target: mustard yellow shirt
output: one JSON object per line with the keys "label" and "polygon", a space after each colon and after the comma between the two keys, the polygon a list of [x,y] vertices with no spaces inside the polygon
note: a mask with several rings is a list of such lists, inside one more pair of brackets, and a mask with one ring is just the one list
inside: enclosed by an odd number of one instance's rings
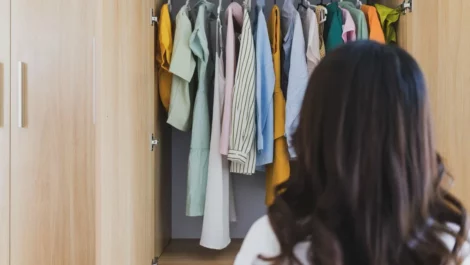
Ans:
{"label": "mustard yellow shirt", "polygon": [[266,204],[270,205],[273,203],[276,196],[275,190],[276,186],[284,182],[289,178],[290,174],[289,156],[285,134],[285,118],[286,102],[281,87],[281,56],[282,40],[280,24],[280,20],[281,14],[278,6],[274,5],[272,9],[268,25],[269,37],[271,45],[275,72],[274,105],[274,152],[273,163],[266,167]]}
{"label": "mustard yellow shirt", "polygon": [[171,61],[173,45],[173,41],[171,20],[169,11],[168,4],[164,4],[161,9],[160,20],[158,26],[158,33],[157,54],[156,58],[158,65],[158,71],[157,75],[158,79],[159,94],[163,105],[168,112],[169,108],[171,92],[172,75],[169,71]]}

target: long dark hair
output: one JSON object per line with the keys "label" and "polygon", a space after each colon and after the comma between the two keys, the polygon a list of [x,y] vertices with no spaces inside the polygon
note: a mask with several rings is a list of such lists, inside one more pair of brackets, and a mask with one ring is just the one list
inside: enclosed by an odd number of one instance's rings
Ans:
{"label": "long dark hair", "polygon": [[[281,246],[281,254],[277,257],[259,257],[277,264],[301,264],[294,254],[294,246],[301,241],[310,241],[309,260],[312,265],[427,265],[461,264],[461,248],[467,236],[466,211],[459,201],[442,187],[439,183],[445,172],[441,157],[437,154],[434,142],[427,91],[423,75],[416,61],[406,52],[399,48],[366,41],[344,45],[331,53],[317,67],[310,80],[301,111],[299,125],[294,138],[294,144],[297,154],[297,162],[289,180],[277,188],[278,194],[274,203],[269,209],[269,219]],[[455,246],[450,249],[439,238],[444,233],[450,234],[455,240]],[[454,231],[448,228],[448,223],[458,224],[460,230]]]}

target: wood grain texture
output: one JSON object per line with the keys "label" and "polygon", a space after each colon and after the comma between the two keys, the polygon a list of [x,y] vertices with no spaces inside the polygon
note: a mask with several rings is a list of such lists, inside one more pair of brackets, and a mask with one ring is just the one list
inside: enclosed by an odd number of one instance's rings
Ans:
{"label": "wood grain texture", "polygon": [[[10,264],[19,265],[87,265],[95,263],[95,207],[94,170],[94,128],[92,120],[92,41],[93,31],[92,0],[13,0],[11,4],[11,116],[13,126],[11,126],[11,235]],[[18,61],[24,61],[24,109],[25,127],[19,129],[17,125],[18,113]]]}
{"label": "wood grain texture", "polygon": [[10,216],[10,0],[0,0],[0,265],[9,265]]}
{"label": "wood grain texture", "polygon": [[183,239],[173,239],[168,247],[164,251],[163,255],[159,258],[159,265],[189,265],[187,264],[196,265],[232,265],[237,254],[241,246],[242,240],[234,240],[225,250],[212,250],[204,248],[199,245],[199,240]]}
{"label": "wood grain texture", "polygon": [[[468,87],[470,83],[470,76],[467,71],[470,67],[470,37],[466,26],[470,24],[470,2],[462,0],[444,1],[435,0],[419,1],[414,0],[413,12],[401,17],[399,25],[399,45],[409,51],[417,60],[424,71],[429,88],[438,150],[444,156],[448,168],[455,179],[453,192],[470,208],[470,195],[468,195],[470,188],[470,164],[468,160],[470,156],[470,140],[467,135],[470,130],[470,91]],[[402,0],[382,0],[381,2],[390,6],[396,6]]]}
{"label": "wood grain texture", "polygon": [[156,152],[150,152],[150,134],[155,133],[156,125],[154,55],[154,28],[150,24],[149,12],[153,5],[154,0],[101,0],[98,16],[98,60],[99,70],[97,132],[99,145],[97,148],[99,168],[97,179],[98,208],[97,215],[98,265],[126,265],[149,264],[155,255],[155,234],[156,220],[155,216],[156,162]]}

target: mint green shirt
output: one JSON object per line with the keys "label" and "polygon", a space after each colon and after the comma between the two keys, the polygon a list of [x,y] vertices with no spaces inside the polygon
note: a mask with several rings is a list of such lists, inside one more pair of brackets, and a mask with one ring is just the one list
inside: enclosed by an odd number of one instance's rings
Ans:
{"label": "mint green shirt", "polygon": [[339,3],[340,7],[345,9],[350,12],[356,27],[356,39],[358,40],[362,40],[369,39],[369,35],[367,22],[365,16],[365,15],[360,9],[356,8],[354,4],[350,2],[346,1],[343,1]]}
{"label": "mint green shirt", "polygon": [[208,94],[208,85],[207,74],[209,59],[209,45],[206,33],[206,29],[210,15],[214,10],[214,4],[205,1],[200,4],[193,32],[190,38],[190,47],[197,60],[197,66],[198,84],[193,113],[193,125],[191,139],[188,167],[188,176],[186,216],[202,216],[204,211],[208,173],[208,168],[210,141],[210,126]]}

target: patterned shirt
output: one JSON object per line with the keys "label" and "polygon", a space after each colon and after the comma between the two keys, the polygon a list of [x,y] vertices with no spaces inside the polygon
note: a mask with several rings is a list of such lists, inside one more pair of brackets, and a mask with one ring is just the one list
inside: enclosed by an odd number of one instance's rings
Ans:
{"label": "patterned shirt", "polygon": [[229,150],[228,155],[228,159],[232,162],[230,170],[231,172],[250,175],[255,173],[256,161],[256,129],[255,118],[256,114],[255,105],[255,94],[256,90],[255,81],[255,51],[251,23],[247,8],[245,8],[241,38],[240,52],[236,72],[232,106],[231,129]]}

